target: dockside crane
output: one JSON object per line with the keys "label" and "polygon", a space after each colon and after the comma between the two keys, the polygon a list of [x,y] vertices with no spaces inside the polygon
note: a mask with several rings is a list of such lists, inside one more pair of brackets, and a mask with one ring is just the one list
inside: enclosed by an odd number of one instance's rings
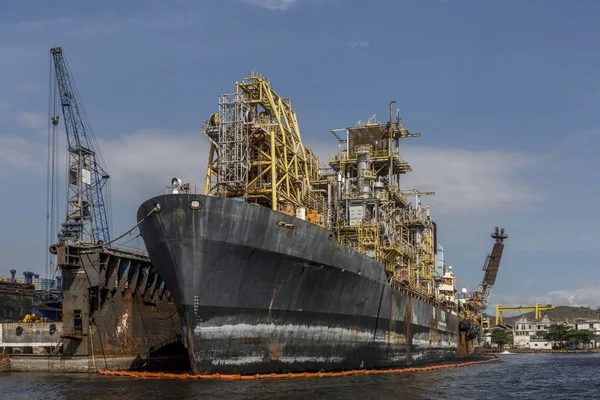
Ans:
{"label": "dockside crane", "polygon": [[483,267],[484,277],[471,297],[470,303],[480,311],[486,310],[493,286],[495,283],[504,247],[504,240],[509,237],[505,233],[504,229],[500,229],[495,226],[495,231],[490,235],[495,241],[492,251],[487,257]]}
{"label": "dockside crane", "polygon": [[[61,47],[54,47],[49,50],[52,57],[54,77],[58,93],[54,100],[59,101],[62,110],[68,145],[67,187],[67,210],[66,219],[58,236],[59,241],[64,242],[70,241],[74,244],[87,244],[96,245],[110,242],[110,237],[106,203],[108,195],[105,191],[110,177],[108,173],[93,132],[79,96]],[[51,118],[52,125],[57,126],[60,118],[56,115]]]}

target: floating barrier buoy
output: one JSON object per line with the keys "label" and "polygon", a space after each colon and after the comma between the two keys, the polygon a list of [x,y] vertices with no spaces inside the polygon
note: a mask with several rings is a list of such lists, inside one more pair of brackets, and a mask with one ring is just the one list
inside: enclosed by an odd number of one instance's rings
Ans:
{"label": "floating barrier buoy", "polygon": [[494,354],[494,358],[478,361],[472,361],[454,364],[447,364],[423,367],[394,369],[354,370],[338,372],[322,372],[310,373],[306,372],[294,373],[274,373],[249,375],[231,374],[202,374],[194,375],[185,373],[181,374],[157,372],[120,371],[106,370],[98,370],[99,375],[116,376],[123,376],[144,379],[189,379],[212,380],[247,380],[270,379],[301,378],[328,377],[348,376],[352,375],[389,374],[431,371],[450,368],[455,368],[492,362],[501,359]]}

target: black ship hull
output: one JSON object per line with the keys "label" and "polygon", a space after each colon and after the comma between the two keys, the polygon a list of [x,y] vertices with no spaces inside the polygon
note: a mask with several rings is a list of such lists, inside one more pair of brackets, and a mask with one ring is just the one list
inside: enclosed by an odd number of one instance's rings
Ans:
{"label": "black ship hull", "polygon": [[[158,196],[147,201],[138,209],[138,221],[143,218],[159,203],[160,211],[152,214],[140,224],[141,233],[153,264],[170,289],[179,311],[192,367],[195,373],[250,373],[379,368],[445,360],[458,357],[458,318],[455,314],[416,293],[393,289],[387,282],[383,265],[367,256],[337,244],[331,232],[306,221],[261,207],[229,199],[198,195],[181,194]],[[200,209],[190,208],[191,200],[199,201]]]}

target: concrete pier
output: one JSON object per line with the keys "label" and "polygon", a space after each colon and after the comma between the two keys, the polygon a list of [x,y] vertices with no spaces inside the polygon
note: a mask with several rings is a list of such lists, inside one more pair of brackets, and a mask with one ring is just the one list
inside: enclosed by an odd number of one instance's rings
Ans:
{"label": "concrete pier", "polygon": [[47,322],[31,323],[14,322],[10,323],[0,323],[0,354],[51,354],[57,349],[61,342],[62,327],[62,323],[58,322]]}
{"label": "concrete pier", "polygon": [[96,372],[101,369],[122,370],[169,370],[180,371],[189,365],[186,354],[182,353],[170,355],[152,356],[129,355],[125,354],[117,355],[99,355],[92,353],[82,356],[75,356],[65,355],[62,351],[63,341],[61,337],[63,325],[59,322],[41,323],[0,323],[0,372],[53,372],[57,373]]}
{"label": "concrete pier", "polygon": [[143,358],[131,356],[91,357],[86,357],[77,356],[69,357],[58,355],[36,355],[22,354],[16,355],[9,355],[7,360],[0,359],[0,372],[5,364],[4,371],[17,372],[41,372],[64,373],[94,373],[100,370],[161,370],[181,371],[181,365],[186,361],[182,356],[164,357],[155,357]]}

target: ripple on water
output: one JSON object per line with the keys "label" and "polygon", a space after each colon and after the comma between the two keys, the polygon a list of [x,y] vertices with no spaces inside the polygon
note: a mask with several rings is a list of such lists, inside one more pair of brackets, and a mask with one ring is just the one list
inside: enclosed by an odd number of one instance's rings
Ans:
{"label": "ripple on water", "polygon": [[466,367],[414,373],[391,375],[377,375],[285,380],[237,381],[135,380],[137,379],[83,374],[42,374],[10,373],[0,374],[0,399],[71,399],[75,400],[170,399],[184,400],[189,399],[326,399],[338,400],[359,399],[436,399],[468,400],[473,399],[591,399],[600,397],[600,383],[597,378],[600,374],[600,354],[521,354],[501,357],[500,361]]}

